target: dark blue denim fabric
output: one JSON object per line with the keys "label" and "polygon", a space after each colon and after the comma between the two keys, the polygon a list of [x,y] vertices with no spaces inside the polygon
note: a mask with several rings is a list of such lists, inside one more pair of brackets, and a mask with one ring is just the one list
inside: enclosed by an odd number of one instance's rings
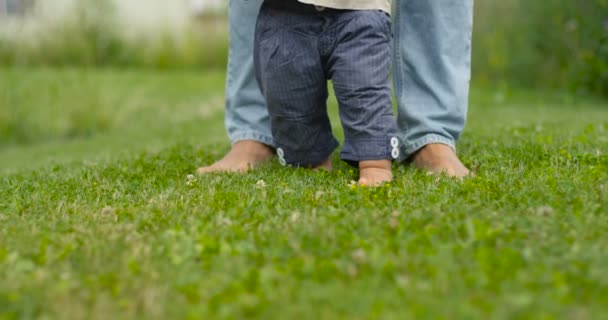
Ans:
{"label": "dark blue denim fabric", "polygon": [[371,10],[363,11],[322,12],[305,14],[273,9],[263,5],[259,15],[256,29],[254,58],[257,79],[268,106],[271,122],[272,136],[282,161],[294,166],[315,166],[326,160],[337,147],[338,143],[332,132],[326,108],[326,101],[328,97],[327,80],[331,78],[339,104],[340,116],[346,136],[340,158],[352,164],[365,160],[393,159],[399,156],[395,138],[397,134],[396,123],[392,110],[390,77],[392,34],[390,16],[384,12]]}

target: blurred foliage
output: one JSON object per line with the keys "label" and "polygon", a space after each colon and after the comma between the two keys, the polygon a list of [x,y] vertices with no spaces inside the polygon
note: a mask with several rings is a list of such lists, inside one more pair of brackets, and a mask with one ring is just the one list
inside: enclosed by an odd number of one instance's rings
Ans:
{"label": "blurred foliage", "polygon": [[[473,62],[474,82],[533,88],[545,87],[587,94],[591,93],[608,97],[608,0],[565,1],[561,0],[533,1],[515,0],[485,0],[476,2]],[[0,39],[0,65],[52,65],[125,66],[167,69],[172,68],[223,68],[226,64],[227,36],[226,20],[223,14],[214,13],[191,21],[184,31],[178,34],[162,28],[149,32],[152,36],[130,39],[126,39],[111,0],[80,0],[75,2],[74,13],[47,27],[32,38]]]}
{"label": "blurred foliage", "polygon": [[45,23],[44,28],[27,37],[0,37],[0,65],[18,65],[22,66],[37,65],[62,66],[114,66],[147,67],[164,69],[169,68],[206,67],[224,67],[226,63],[226,53],[227,47],[225,19],[209,16],[191,22],[179,36],[163,27],[147,32],[155,36],[143,35],[139,37],[127,39],[123,31],[126,26],[119,19],[111,0],[75,0],[70,14],[64,18]]}
{"label": "blurred foliage", "polygon": [[[123,70],[80,68],[48,68],[42,67],[32,68],[10,67],[0,71],[0,138],[0,153],[7,147],[51,143],[59,143],[90,138],[97,135],[133,132],[140,132],[148,134],[170,128],[174,132],[181,130],[183,125],[193,123],[199,126],[202,120],[223,107],[222,91],[217,89],[224,83],[224,72],[220,70],[204,72],[205,76],[196,70],[155,70],[129,69]],[[218,121],[220,128],[222,122]]]}
{"label": "blurred foliage", "polygon": [[608,0],[567,1],[559,0],[536,1],[510,0],[502,1],[477,1],[474,40],[474,76],[477,81],[492,83],[506,83],[527,87],[547,87],[571,90],[578,93],[590,93],[608,96]]}

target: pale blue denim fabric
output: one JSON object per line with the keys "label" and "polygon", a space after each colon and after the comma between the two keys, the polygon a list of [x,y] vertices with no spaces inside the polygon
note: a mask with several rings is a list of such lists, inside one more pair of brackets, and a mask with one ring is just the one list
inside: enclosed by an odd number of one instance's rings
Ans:
{"label": "pale blue denim fabric", "polygon": [[[468,103],[473,5],[473,0],[396,0],[394,14],[395,49],[394,64],[395,89],[398,107],[398,123],[402,144],[401,161],[406,159],[426,144],[441,143],[454,147],[464,128]],[[230,28],[230,47],[226,95],[226,126],[230,140],[234,143],[243,140],[254,140],[273,146],[269,117],[264,100],[255,79],[253,63],[253,44],[255,25],[262,0],[229,0]]]}
{"label": "pale blue denim fabric", "polygon": [[467,114],[471,61],[471,43],[473,16],[473,0],[396,0],[394,12],[395,51],[393,57],[394,88],[398,107],[398,126],[403,147],[402,160],[406,159],[426,145],[433,143],[445,144],[455,149],[455,145],[464,128]]}
{"label": "pale blue denim fabric", "polygon": [[262,0],[230,0],[229,8],[230,41],[226,85],[226,102],[225,125],[230,140],[233,144],[243,140],[254,140],[270,146],[274,146],[272,138],[270,120],[265,101],[255,78],[253,56],[255,27]]}

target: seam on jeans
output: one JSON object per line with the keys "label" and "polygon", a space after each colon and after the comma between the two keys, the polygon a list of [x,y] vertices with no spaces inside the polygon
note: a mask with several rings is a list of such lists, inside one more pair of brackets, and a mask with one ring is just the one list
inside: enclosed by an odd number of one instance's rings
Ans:
{"label": "seam on jeans", "polygon": [[233,82],[234,84],[233,77],[233,54],[233,50],[229,48],[228,52],[227,63],[226,67],[227,67],[226,81],[225,83],[227,89]]}
{"label": "seam on jeans", "polygon": [[[405,109],[405,100],[402,96],[403,89],[398,89],[403,87],[402,72],[405,72],[403,62],[403,54],[401,49],[402,43],[402,33],[403,26],[402,15],[399,6],[399,1],[395,4],[393,30],[394,37],[393,42],[393,63],[394,67],[393,74],[393,81],[396,93],[400,93],[395,95],[397,100],[397,110],[398,114],[401,113],[401,109]],[[402,140],[409,128],[407,122],[403,121],[397,121],[397,126],[399,130]]]}

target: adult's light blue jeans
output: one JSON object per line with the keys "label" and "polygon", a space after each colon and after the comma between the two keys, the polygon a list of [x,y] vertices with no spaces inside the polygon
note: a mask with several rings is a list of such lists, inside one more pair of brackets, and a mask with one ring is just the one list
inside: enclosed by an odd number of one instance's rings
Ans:
{"label": "adult's light blue jeans", "polygon": [[[396,0],[394,11],[395,50],[393,67],[395,94],[397,99],[399,135],[402,141],[401,160],[405,160],[426,145],[436,143],[444,144],[454,148],[465,126],[467,112],[470,74],[471,41],[473,12],[473,0]],[[230,41],[226,89],[226,110],[225,125],[232,144],[244,140],[254,140],[274,147],[271,133],[270,122],[266,105],[255,78],[253,59],[253,47],[254,31],[261,0],[229,0]]]}

